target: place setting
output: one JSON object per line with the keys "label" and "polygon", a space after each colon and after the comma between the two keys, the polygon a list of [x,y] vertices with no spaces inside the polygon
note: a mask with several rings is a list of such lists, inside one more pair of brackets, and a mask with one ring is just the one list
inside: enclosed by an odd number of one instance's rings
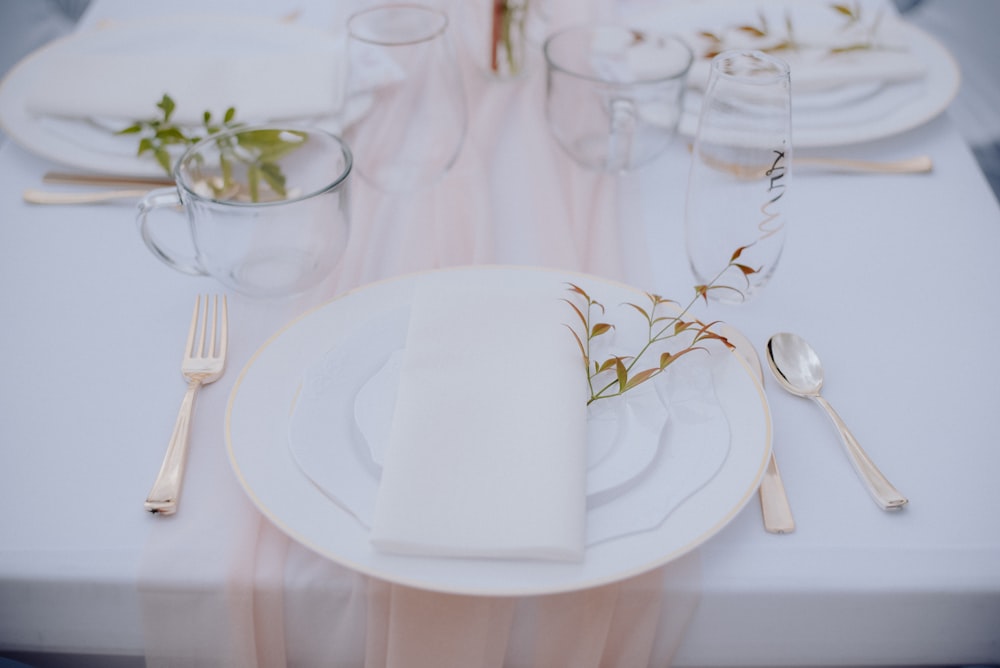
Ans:
{"label": "place setting", "polygon": [[[445,592],[505,595],[569,591],[622,579],[678,558],[714,535],[752,498],[770,452],[770,415],[759,384],[742,359],[718,341],[700,345],[660,379],[634,391],[635,396],[603,399],[588,407],[585,368],[569,325],[579,324],[568,285],[586,285],[609,304],[645,302],[647,294],[591,276],[524,267],[479,266],[415,274],[363,287],[296,318],[261,347],[241,373],[231,394],[226,421],[227,445],[235,472],[256,506],[283,531],[332,560],[386,580]],[[625,305],[615,308],[615,345],[642,343],[643,317]]]}
{"label": "place setting", "polygon": [[712,58],[724,50],[755,49],[784,59],[792,70],[795,146],[805,149],[857,144],[890,136],[918,127],[942,113],[956,96],[961,78],[955,59],[936,39],[885,8],[869,2],[836,3],[819,0],[791,3],[780,0],[761,0],[750,3],[734,3],[723,0],[709,0],[646,10],[633,19],[636,24],[677,34],[696,54],[688,80],[685,112],[680,123],[680,132],[689,138],[694,135]]}

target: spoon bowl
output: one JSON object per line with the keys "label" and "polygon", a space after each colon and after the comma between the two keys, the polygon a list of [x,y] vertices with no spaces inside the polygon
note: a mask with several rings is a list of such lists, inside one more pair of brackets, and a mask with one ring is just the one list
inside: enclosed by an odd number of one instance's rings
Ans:
{"label": "spoon bowl", "polygon": [[805,340],[795,334],[780,333],[772,336],[768,343],[768,363],[778,382],[785,389],[795,395],[809,398],[819,395],[824,379],[824,372],[818,356]]}
{"label": "spoon bowl", "polygon": [[842,419],[820,393],[824,377],[822,365],[816,353],[804,339],[792,333],[779,333],[772,336],[767,343],[767,358],[769,367],[780,385],[794,395],[812,399],[824,409],[837,428],[851,462],[877,504],[885,510],[897,510],[909,502],[884,476],[860,445]]}

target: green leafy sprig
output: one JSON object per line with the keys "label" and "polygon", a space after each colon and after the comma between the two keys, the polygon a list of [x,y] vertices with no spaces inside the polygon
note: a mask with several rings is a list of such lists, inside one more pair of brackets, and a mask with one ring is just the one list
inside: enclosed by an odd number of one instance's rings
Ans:
{"label": "green leafy sprig", "polygon": [[[587,374],[589,396],[588,405],[596,401],[622,395],[668,370],[670,366],[680,358],[697,350],[706,350],[703,342],[715,340],[732,349],[733,345],[723,336],[712,329],[719,321],[706,323],[696,318],[687,318],[687,314],[699,299],[707,300],[710,292],[716,290],[740,290],[719,283],[722,276],[731,269],[735,269],[749,282],[749,276],[760,271],[738,261],[742,253],[748,246],[742,246],[735,251],[727,264],[709,283],[695,286],[695,295],[685,307],[671,315],[661,314],[660,309],[666,305],[681,306],[678,302],[647,292],[648,305],[625,303],[642,316],[647,326],[646,341],[634,355],[611,355],[602,360],[594,358],[593,341],[615,329],[614,324],[604,321],[607,309],[578,285],[569,282],[568,290],[583,299],[586,305],[582,309],[570,299],[563,299],[572,308],[583,334],[566,324],[579,348]],[[653,362],[647,362],[651,352],[685,333],[691,337],[686,346],[674,352],[662,349]]]}
{"label": "green leafy sprig", "polygon": [[168,94],[164,94],[160,101],[156,103],[156,108],[160,110],[160,116],[156,118],[138,120],[127,127],[116,132],[117,135],[141,135],[137,151],[138,157],[150,152],[162,168],[169,176],[172,172],[172,157],[168,149],[175,146],[187,147],[196,143],[202,139],[226,129],[238,127],[242,124],[234,122],[236,111],[232,106],[225,111],[221,123],[214,122],[211,112],[206,110],[202,117],[202,127],[204,134],[188,134],[183,126],[171,122],[176,106],[175,102]]}
{"label": "green leafy sprig", "polygon": [[[270,190],[272,198],[283,199],[287,197],[286,178],[277,162],[279,158],[302,145],[304,133],[281,130],[261,129],[243,132],[237,135],[235,141],[232,137],[218,138],[220,177],[204,179],[204,184],[210,188],[217,197],[232,198],[238,193],[248,196],[251,201],[258,202],[269,196],[263,186]],[[137,151],[139,157],[150,153],[168,175],[172,175],[173,159],[169,149],[175,147],[186,148],[225,130],[237,129],[246,125],[235,121],[236,109],[230,106],[223,115],[220,122],[216,122],[210,111],[203,112],[201,129],[191,132],[171,120],[177,104],[165,93],[156,106],[160,113],[156,118],[140,120],[115,133],[119,135],[141,135]],[[234,168],[239,163],[245,167],[246,183],[238,182]]]}

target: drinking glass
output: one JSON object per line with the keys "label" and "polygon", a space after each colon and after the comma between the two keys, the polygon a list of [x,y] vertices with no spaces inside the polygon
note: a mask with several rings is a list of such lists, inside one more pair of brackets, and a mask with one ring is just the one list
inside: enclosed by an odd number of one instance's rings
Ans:
{"label": "drinking glass", "polygon": [[[785,238],[792,155],[790,83],[788,64],[760,51],[726,51],[714,57],[703,98],[688,180],[685,219],[686,250],[691,267],[700,284],[714,283],[722,288],[708,291],[711,297],[732,304],[745,301],[759,291],[771,278],[781,256]],[[746,246],[737,262],[757,271],[748,275],[736,267],[725,268],[736,250]]]}
{"label": "drinking glass", "polygon": [[677,37],[646,32],[622,26],[596,25],[569,27],[550,36],[543,46],[547,69],[546,114],[550,131],[563,150],[581,166],[598,171],[619,172],[631,170],[651,161],[665,150],[674,136],[681,115],[687,74],[692,62],[692,51]]}
{"label": "drinking glass", "polygon": [[[153,190],[140,202],[137,217],[141,237],[155,257],[184,274],[213,277],[227,287],[253,297],[286,297],[304,293],[330,274],[346,247],[349,233],[351,152],[338,137],[316,129],[287,126],[241,127],[212,135],[188,149],[174,168],[175,187]],[[188,225],[181,236],[181,225],[164,226],[165,222],[185,222],[173,211],[182,207]]]}
{"label": "drinking glass", "polygon": [[449,22],[446,14],[434,8],[412,3],[372,7],[354,14],[348,19],[349,96],[370,98],[367,112],[357,121],[347,125],[343,134],[353,150],[357,171],[367,181],[386,192],[409,192],[437,182],[454,164],[463,144],[467,123],[464,93],[457,61],[447,30]]}

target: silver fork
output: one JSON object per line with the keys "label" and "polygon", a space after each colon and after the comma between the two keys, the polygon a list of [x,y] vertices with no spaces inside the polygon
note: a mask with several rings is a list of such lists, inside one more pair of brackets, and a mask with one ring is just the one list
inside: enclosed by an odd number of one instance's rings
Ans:
{"label": "silver fork", "polygon": [[197,296],[183,358],[181,371],[188,384],[160,471],[144,504],[146,509],[155,514],[169,515],[176,512],[187,456],[192,412],[195,398],[201,386],[217,380],[223,373],[226,359],[228,331],[228,309],[225,295],[221,300],[221,308],[218,294],[211,299],[206,295],[203,301],[201,296]]}

